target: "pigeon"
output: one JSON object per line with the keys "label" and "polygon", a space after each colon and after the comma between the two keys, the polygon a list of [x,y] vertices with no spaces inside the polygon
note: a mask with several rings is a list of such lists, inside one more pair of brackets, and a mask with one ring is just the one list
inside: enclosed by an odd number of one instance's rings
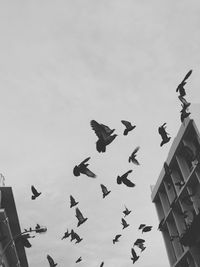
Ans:
{"label": "pigeon", "polygon": [[90,124],[95,133],[99,139],[97,140],[96,144],[96,148],[99,153],[103,152],[102,153],[106,151],[106,146],[110,144],[116,137],[118,135],[114,134],[112,136],[112,134],[114,131],[114,129],[112,130],[107,126],[103,124],[100,124],[94,120],[91,120]]}
{"label": "pigeon", "polygon": [[127,171],[125,174],[124,174],[121,176],[117,176],[117,183],[119,184],[123,183],[127,186],[130,187],[134,187],[135,185],[135,184],[131,182],[131,181],[127,179],[128,174],[132,172],[132,170]]}
{"label": "pigeon", "polygon": [[103,194],[103,198],[104,198],[112,191],[108,191],[106,187],[106,185],[105,187],[102,183],[101,186],[101,187]]}
{"label": "pigeon", "polygon": [[136,125],[133,126],[130,122],[125,120],[121,120],[121,121],[124,125],[126,128],[127,129],[125,129],[123,134],[126,135],[128,135],[129,132],[133,130],[136,126]]}
{"label": "pigeon", "polygon": [[100,265],[100,267],[103,267],[104,263],[103,261]]}
{"label": "pigeon", "polygon": [[125,220],[125,219],[122,218],[122,221],[123,229],[127,228],[129,225]]}
{"label": "pigeon", "polygon": [[79,257],[76,261],[77,264],[79,262],[82,261],[82,257]]}
{"label": "pigeon", "polygon": [[165,129],[166,127],[166,123],[162,123],[164,124],[162,125],[158,128],[158,131],[162,138],[162,142],[160,144],[161,147],[165,144],[169,142],[171,138],[172,137],[168,137],[169,134],[167,133]]}
{"label": "pigeon", "polygon": [[132,258],[131,256],[131,260],[133,261],[133,265],[139,258],[139,257],[136,253],[133,247],[131,250]]}
{"label": "pigeon", "polygon": [[76,240],[75,244],[76,243],[80,243],[83,239],[84,238],[80,238],[80,236],[76,233],[74,231],[74,237]]}
{"label": "pigeon", "polygon": [[153,226],[146,226],[142,228],[142,234],[143,232],[147,232],[151,231],[152,227]]}
{"label": "pigeon", "polygon": [[84,218],[82,214],[78,208],[76,208],[76,216],[78,220],[78,222],[77,227],[78,227],[85,222],[88,218]]}
{"label": "pigeon", "polygon": [[139,229],[138,227],[139,230],[144,228],[146,225],[144,224],[140,224]]}
{"label": "pigeon", "polygon": [[141,250],[141,252],[145,250],[146,248],[143,243],[139,243],[135,246],[138,246]]}
{"label": "pigeon", "polygon": [[75,238],[75,233],[72,228],[70,235],[71,235],[71,240],[69,241],[73,241]]}
{"label": "pigeon", "polygon": [[64,233],[64,235],[61,240],[68,238],[68,237],[72,234],[68,232],[68,229],[67,232]]}
{"label": "pigeon", "polygon": [[72,195],[70,195],[70,208],[71,208],[77,205],[79,202],[76,202]]}
{"label": "pigeon", "polygon": [[50,267],[54,267],[57,266],[57,262],[56,264],[53,259],[50,255],[47,255],[47,259],[49,263],[49,265]]}
{"label": "pigeon", "polygon": [[187,112],[187,107],[183,106],[182,105],[182,110],[180,111],[181,115],[180,119],[181,117],[181,122],[183,122],[185,118],[187,118],[191,113],[192,112]]}
{"label": "pigeon", "polygon": [[125,210],[123,211],[124,215],[124,217],[128,216],[131,212],[131,210],[127,210],[129,209],[125,206]]}
{"label": "pigeon", "polygon": [[31,190],[33,194],[31,198],[33,200],[37,198],[37,196],[38,198],[41,193],[40,191],[39,193],[33,185],[31,186]]}
{"label": "pigeon", "polygon": [[136,158],[136,154],[137,152],[140,148],[138,145],[134,150],[129,158],[129,160],[127,161],[132,162],[136,165],[140,165],[137,159]]}
{"label": "pigeon", "polygon": [[178,86],[176,89],[176,92],[179,92],[181,97],[184,97],[186,95],[184,87],[186,83],[186,81],[192,73],[192,70],[190,70],[186,75],[182,81]]}
{"label": "pigeon", "polygon": [[87,163],[86,162],[91,158],[89,157],[87,158],[80,163],[80,164],[75,166],[73,170],[73,171],[74,176],[80,176],[81,173],[87,175],[87,176],[92,178],[96,178],[96,175],[91,171],[87,168],[89,164]]}
{"label": "pigeon", "polygon": [[116,244],[114,243],[119,242],[119,238],[121,237],[121,234],[118,234],[118,236],[117,234],[113,240],[113,244]]}

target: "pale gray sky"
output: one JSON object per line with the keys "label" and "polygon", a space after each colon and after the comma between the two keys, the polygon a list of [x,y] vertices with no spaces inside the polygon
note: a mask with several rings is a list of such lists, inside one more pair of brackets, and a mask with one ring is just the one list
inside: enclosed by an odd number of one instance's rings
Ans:
{"label": "pale gray sky", "polygon": [[[0,119],[1,123],[0,154],[0,171],[6,178],[6,185],[13,188],[22,229],[39,223],[48,227],[48,232],[31,240],[32,248],[26,250],[30,267],[41,266],[49,266],[45,255],[50,254],[60,266],[75,266],[75,260],[82,255],[83,261],[77,265],[83,267],[99,266],[103,260],[106,266],[117,267],[131,266],[130,253],[134,240],[142,236],[137,229],[140,223],[153,225],[153,231],[143,235],[146,239],[147,247],[135,265],[139,267],[165,267],[169,266],[161,234],[157,229],[158,221],[155,209],[150,197],[150,185],[155,184],[172,142],[161,148],[157,127],[167,121],[167,129],[173,139],[180,126],[180,104],[175,91],[176,87],[190,69],[194,69],[186,88],[188,101],[199,102],[200,70],[200,3],[196,0],[187,1],[159,0],[146,1],[142,0],[108,0],[104,1],[88,0],[83,1],[57,0],[20,0],[18,1],[1,1],[0,6]],[[100,155],[95,148],[96,136],[89,125],[92,118],[115,129],[119,136],[108,148],[106,153]],[[90,168],[99,176],[94,180],[83,176],[76,178],[72,175],[73,166],[91,155]],[[89,220],[79,228],[76,228],[75,210],[69,208],[69,197],[71,193],[79,202],[79,208]],[[137,186],[132,189],[116,184],[116,176],[132,168],[134,173],[130,176]],[[60,241],[67,228],[73,229],[85,239],[76,246],[68,240]],[[137,156],[142,165],[138,167],[128,163],[128,156],[137,145],[142,146]],[[136,129],[126,137],[122,135],[124,128],[121,123],[122,119],[128,120],[137,125]],[[126,218],[131,226],[122,231],[121,220],[125,203],[133,212]],[[32,202],[30,188],[32,184],[43,194]],[[101,182],[113,191],[106,199],[102,199]],[[118,232],[123,234],[120,242],[113,246],[112,239]]]}

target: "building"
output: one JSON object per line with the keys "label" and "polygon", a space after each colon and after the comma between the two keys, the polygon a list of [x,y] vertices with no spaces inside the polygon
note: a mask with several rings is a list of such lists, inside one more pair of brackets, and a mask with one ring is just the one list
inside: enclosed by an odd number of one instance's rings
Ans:
{"label": "building", "polygon": [[14,199],[11,187],[6,187],[2,186],[4,187],[0,187],[0,266],[11,267],[28,267],[28,264],[24,247],[22,243],[17,240],[17,236],[19,236],[21,232],[20,226]]}
{"label": "building", "polygon": [[156,207],[159,220],[159,228],[162,233],[168,256],[171,267],[200,267],[200,135],[199,131],[200,127],[200,105],[193,105],[190,110],[191,114],[191,118],[186,118],[182,124],[177,135],[172,144],[167,158],[164,164],[156,184],[153,188],[152,193],[152,200]]}

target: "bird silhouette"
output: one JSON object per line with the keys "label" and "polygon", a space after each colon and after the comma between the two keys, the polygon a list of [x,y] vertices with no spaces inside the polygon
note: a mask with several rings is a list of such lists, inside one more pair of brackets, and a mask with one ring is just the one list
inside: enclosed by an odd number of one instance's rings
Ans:
{"label": "bird silhouette", "polygon": [[165,129],[166,129],[166,123],[163,123],[158,129],[158,131],[161,136],[162,140],[160,144],[161,147],[165,144],[169,142],[171,138],[172,137],[168,137],[169,134],[167,133]]}
{"label": "bird silhouette", "polygon": [[131,210],[127,210],[129,209],[125,206],[125,210],[123,211],[124,215],[124,217],[128,216],[131,212]]}
{"label": "bird silhouette", "polygon": [[104,199],[111,191],[107,191],[109,190],[105,187],[107,186],[105,186],[102,184],[100,185],[102,190],[103,196]]}
{"label": "bird silhouette", "polygon": [[125,174],[124,174],[121,176],[117,176],[117,183],[119,184],[123,183],[127,186],[130,187],[134,187],[135,185],[135,184],[131,182],[131,181],[127,179],[128,174],[132,172],[132,170],[127,171]]}
{"label": "bird silhouette", "polygon": [[15,239],[17,240],[15,241],[20,241],[23,245],[24,247],[28,248],[32,247],[32,246],[28,239],[33,237],[28,233],[27,234],[23,234]]}
{"label": "bird silhouette", "polygon": [[41,193],[40,191],[39,193],[33,185],[31,186],[31,190],[33,194],[31,198],[33,200],[37,198],[37,196],[38,198]]}
{"label": "bird silhouette", "polygon": [[130,122],[125,120],[121,120],[121,121],[126,128],[125,129],[123,134],[126,135],[128,135],[129,132],[133,130],[136,126],[136,125],[133,126]]}
{"label": "bird silhouette", "polygon": [[122,220],[123,229],[127,228],[129,225],[125,220],[125,219],[122,218],[121,220]]}
{"label": "bird silhouette", "polygon": [[192,112],[187,112],[187,106],[183,105],[182,106],[182,110],[180,111],[181,115],[180,118],[182,123],[184,120],[184,119],[188,117],[191,113]]}
{"label": "bird silhouette", "polygon": [[70,208],[71,208],[77,205],[79,202],[76,202],[72,195],[70,195]]}
{"label": "bird silhouette", "polygon": [[91,120],[90,124],[96,135],[97,135],[98,139],[96,143],[96,148],[99,153],[101,152],[105,152],[106,150],[106,146],[110,144],[116,137],[118,135],[114,134],[112,136],[112,134],[114,131],[114,129],[112,130],[107,126],[103,124],[100,124],[94,120]]}
{"label": "bird silhouette", "polygon": [[134,244],[134,246],[138,246],[141,250],[141,252],[145,250],[146,248],[144,245],[145,240],[143,239],[137,239]]}
{"label": "bird silhouette", "polygon": [[146,226],[142,228],[142,234],[143,232],[147,232],[151,231],[152,227],[153,226]]}
{"label": "bird silhouette", "polygon": [[82,261],[82,257],[79,257],[76,261],[77,264],[79,262]]}
{"label": "bird silhouette", "polygon": [[137,146],[132,153],[128,160],[130,162],[132,162],[136,165],[140,165],[137,159],[136,160],[136,155],[137,151],[141,148],[138,146]]}
{"label": "bird silhouette", "polygon": [[104,263],[105,262],[101,262],[100,267],[103,267]]}
{"label": "bird silhouette", "polygon": [[57,266],[57,262],[56,264],[53,259],[50,255],[47,255],[47,259],[49,263],[49,265],[50,267],[54,267]]}
{"label": "bird silhouette", "polygon": [[64,235],[61,240],[68,238],[71,234],[72,233],[69,233],[68,229],[64,234]]}
{"label": "bird silhouette", "polygon": [[133,265],[139,258],[139,257],[136,253],[133,247],[131,250],[132,258],[131,256],[131,260],[133,261]]}
{"label": "bird silhouette", "polygon": [[82,214],[78,208],[76,208],[76,216],[78,220],[78,222],[77,227],[78,227],[85,222],[88,218],[84,218]]}
{"label": "bird silhouette", "polygon": [[116,244],[114,243],[119,242],[119,238],[121,237],[121,234],[118,234],[118,236],[117,234],[113,240],[113,244]]}
{"label": "bird silhouette", "polygon": [[73,241],[75,238],[75,233],[73,229],[72,229],[70,234],[71,236],[71,240],[69,241]]}
{"label": "bird silhouette", "polygon": [[90,164],[86,163],[91,158],[89,157],[87,158],[80,163],[80,164],[75,166],[73,170],[74,177],[75,176],[80,176],[81,173],[87,175],[87,176],[92,178],[96,178],[96,175],[86,167],[90,166],[88,165]]}
{"label": "bird silhouette", "polygon": [[84,238],[80,238],[80,236],[76,233],[74,231],[74,239],[76,239],[76,242],[74,243],[80,243],[83,239]]}

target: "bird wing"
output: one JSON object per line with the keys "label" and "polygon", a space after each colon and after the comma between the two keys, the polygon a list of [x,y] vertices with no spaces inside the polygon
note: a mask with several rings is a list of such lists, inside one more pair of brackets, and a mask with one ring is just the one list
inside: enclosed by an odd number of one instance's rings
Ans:
{"label": "bird wing", "polygon": [[133,247],[131,250],[131,253],[134,259],[138,256],[137,255]]}
{"label": "bird wing", "polygon": [[131,157],[132,156],[133,157],[137,152],[140,148],[140,146],[137,146],[132,153]]}
{"label": "bird wing", "polygon": [[107,134],[105,129],[102,125],[98,123],[94,120],[93,119],[90,123],[91,126],[98,138],[101,139],[105,140],[107,138],[108,134]]}
{"label": "bird wing", "polygon": [[132,127],[132,125],[129,121],[123,120],[120,121],[126,126],[124,127],[128,128]]}
{"label": "bird wing", "polygon": [[192,70],[190,70],[186,75],[181,83],[184,83],[189,77],[192,73]]}
{"label": "bird wing", "polygon": [[130,180],[126,178],[127,179],[123,179],[122,182],[129,187],[133,187],[136,185],[130,181]]}
{"label": "bird wing", "polygon": [[76,208],[76,216],[79,221],[83,220],[84,218],[82,214],[78,208]]}
{"label": "bird wing", "polygon": [[103,261],[100,266],[101,267],[103,267],[104,263]]}
{"label": "bird wing", "polygon": [[132,162],[137,165],[141,165],[140,164],[136,158],[132,158]]}
{"label": "bird wing", "polygon": [[75,200],[71,194],[70,196],[70,200],[71,204],[75,204]]}
{"label": "bird wing", "polygon": [[91,158],[89,157],[87,158],[80,163],[79,166],[84,164]]}
{"label": "bird wing", "polygon": [[106,187],[107,186],[105,186],[102,184],[101,183],[101,187],[103,194],[106,194],[108,191]]}
{"label": "bird wing", "polygon": [[88,177],[95,178],[97,177],[94,173],[87,168],[86,167],[84,172]]}
{"label": "bird wing", "polygon": [[49,255],[47,255],[47,259],[50,265],[50,267],[54,266],[55,263],[54,262],[53,258]]}
{"label": "bird wing", "polygon": [[115,236],[115,238],[116,240],[120,238],[118,237],[121,237],[121,234],[119,234]]}
{"label": "bird wing", "polygon": [[107,134],[109,135],[114,132],[112,131],[114,130],[112,130],[107,126],[103,124],[100,124],[104,129]]}
{"label": "bird wing", "polygon": [[121,178],[122,180],[128,176],[128,174],[132,172],[132,170],[130,170],[128,171],[121,176]]}
{"label": "bird wing", "polygon": [[122,223],[124,226],[127,225],[127,221],[126,223],[125,219],[122,218]]}
{"label": "bird wing", "polygon": [[38,194],[38,192],[32,184],[31,189],[33,194],[36,195]]}

